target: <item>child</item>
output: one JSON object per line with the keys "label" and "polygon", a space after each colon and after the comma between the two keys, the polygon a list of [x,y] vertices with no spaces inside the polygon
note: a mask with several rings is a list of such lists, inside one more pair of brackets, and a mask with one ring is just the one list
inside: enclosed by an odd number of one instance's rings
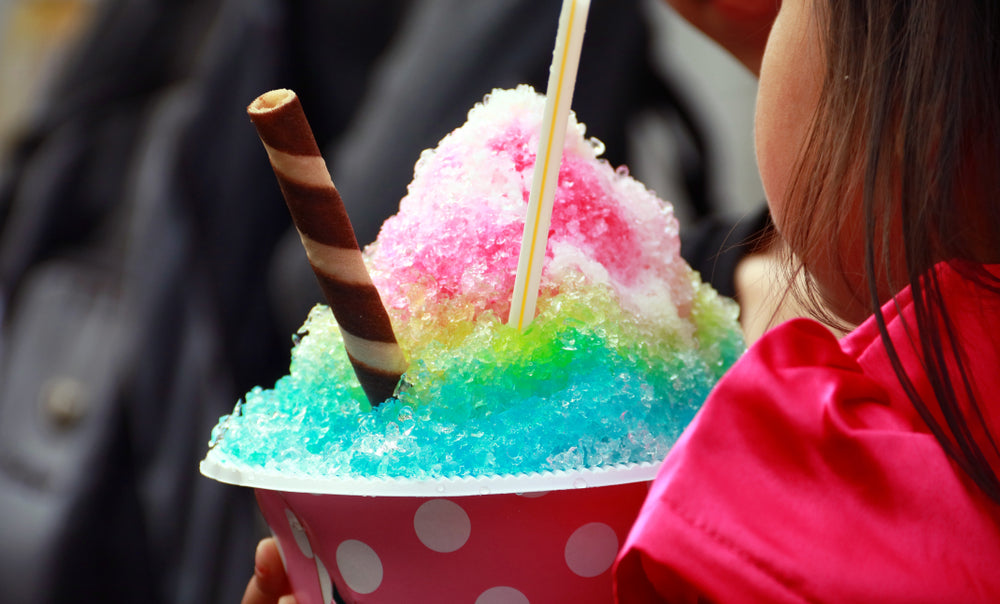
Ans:
{"label": "child", "polygon": [[[615,596],[619,602],[859,602],[1000,602],[1000,456],[994,435],[1000,436],[1000,256],[1000,8],[994,0],[854,0],[784,0],[772,24],[762,62],[753,57],[754,38],[728,44],[750,68],[761,65],[756,127],[759,166],[774,222],[784,246],[801,266],[817,308],[839,328],[858,326],[840,341],[813,320],[795,319],[769,331],[726,375],[667,458],[615,566]],[[709,31],[722,31],[730,1],[673,0],[683,13]],[[253,583],[267,584],[265,573],[248,587],[248,597],[263,596]]]}
{"label": "child", "polygon": [[862,323],[840,342],[815,322],[798,318],[768,332],[726,375],[665,462],[616,565],[616,596],[620,602],[819,602],[1000,602],[1000,459],[995,439],[1000,433],[1000,139],[1000,6],[992,0],[903,1],[899,0],[783,0],[761,64],[756,126],[759,167],[777,231],[803,266],[816,295],[839,325]]}

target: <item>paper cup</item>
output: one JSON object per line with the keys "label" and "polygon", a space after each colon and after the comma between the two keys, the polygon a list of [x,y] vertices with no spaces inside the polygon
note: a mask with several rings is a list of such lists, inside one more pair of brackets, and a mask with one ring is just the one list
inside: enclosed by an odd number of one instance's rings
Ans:
{"label": "paper cup", "polygon": [[638,512],[659,464],[643,464],[602,469],[524,475],[417,481],[400,479],[308,479],[244,470],[210,454],[201,465],[202,474],[220,481],[255,488],[261,510],[279,544],[292,585],[300,604],[343,602],[368,603],[545,604],[557,602],[604,603],[612,601],[611,566]]}

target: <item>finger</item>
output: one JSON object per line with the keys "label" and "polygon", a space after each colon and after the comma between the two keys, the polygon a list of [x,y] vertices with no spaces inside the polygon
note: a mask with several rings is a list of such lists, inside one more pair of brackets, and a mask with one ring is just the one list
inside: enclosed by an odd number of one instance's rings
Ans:
{"label": "finger", "polygon": [[[241,604],[277,604],[282,596],[291,595],[291,589],[274,538],[266,538],[259,543],[255,555],[255,565],[254,574],[248,583]],[[292,604],[282,600],[280,604]]]}
{"label": "finger", "polygon": [[288,594],[292,592],[286,573],[275,539],[271,537],[262,540],[258,545],[255,555],[255,577],[264,592],[279,596]]}
{"label": "finger", "polygon": [[260,587],[255,575],[249,581],[240,604],[276,604],[277,600],[273,595],[263,592]]}

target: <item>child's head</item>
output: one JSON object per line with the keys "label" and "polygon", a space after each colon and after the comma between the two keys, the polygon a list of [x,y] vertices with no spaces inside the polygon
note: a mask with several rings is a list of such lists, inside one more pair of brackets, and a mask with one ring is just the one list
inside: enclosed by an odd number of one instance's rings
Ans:
{"label": "child's head", "polygon": [[806,269],[827,308],[847,323],[858,323],[937,261],[954,258],[1000,262],[1000,127],[1000,4],[993,0],[929,0],[920,3],[896,0],[784,0],[770,36],[761,71],[757,121],[758,159],[766,193],[779,231]]}
{"label": "child's head", "polygon": [[[906,393],[945,449],[992,498],[1000,504],[1000,480],[987,460],[1000,454],[989,426],[1000,425],[1000,408],[993,393],[977,392],[967,369],[969,355],[948,312],[947,299],[930,268],[950,260],[975,284],[1000,294],[1000,281],[980,265],[1000,262],[1000,2],[990,0],[783,0],[762,64],[757,119],[758,157],[764,186],[778,231],[805,269],[824,306],[844,323],[858,323],[874,313],[886,349]],[[879,306],[908,285],[912,291],[914,321],[907,325],[909,342],[892,341]],[[908,346],[915,342],[935,398],[919,397],[899,360],[896,346]],[[949,418],[945,427],[935,417]]]}

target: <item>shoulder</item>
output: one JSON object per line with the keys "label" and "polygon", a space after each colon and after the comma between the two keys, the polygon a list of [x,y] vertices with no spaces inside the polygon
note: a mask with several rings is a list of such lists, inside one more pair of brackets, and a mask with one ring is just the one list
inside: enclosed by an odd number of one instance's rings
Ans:
{"label": "shoulder", "polygon": [[[878,344],[877,337],[857,333],[846,347],[819,323],[795,319],[773,330],[758,341],[721,381],[667,458],[618,562],[617,588],[622,601],[631,601],[629,591],[646,601],[669,595],[670,601],[696,601],[699,594],[716,601],[856,601],[884,591],[886,581],[903,590],[892,594],[919,599],[954,582],[940,581],[943,570],[939,556],[913,556],[908,549],[931,552],[954,549],[955,522],[971,530],[992,526],[979,543],[983,560],[1000,561],[1000,535],[990,515],[976,509],[935,440],[915,423],[913,414],[895,404],[888,379],[867,374],[857,358]],[[976,576],[977,561],[968,562],[959,552],[953,570]],[[941,519],[929,520],[925,505],[939,509]]]}
{"label": "shoulder", "polygon": [[[772,440],[777,440],[775,454],[785,454],[793,441],[811,441],[818,446],[860,428],[875,426],[912,431],[914,425],[910,414],[894,412],[892,404],[893,394],[882,374],[860,364],[857,357],[877,344],[877,335],[868,342],[854,340],[854,349],[848,353],[828,329],[813,320],[794,319],[768,332],[747,352],[719,382],[688,432],[694,434],[705,431],[717,434],[733,429],[743,436],[754,435],[756,451]],[[697,440],[678,449],[681,455],[687,447],[698,448]]]}

